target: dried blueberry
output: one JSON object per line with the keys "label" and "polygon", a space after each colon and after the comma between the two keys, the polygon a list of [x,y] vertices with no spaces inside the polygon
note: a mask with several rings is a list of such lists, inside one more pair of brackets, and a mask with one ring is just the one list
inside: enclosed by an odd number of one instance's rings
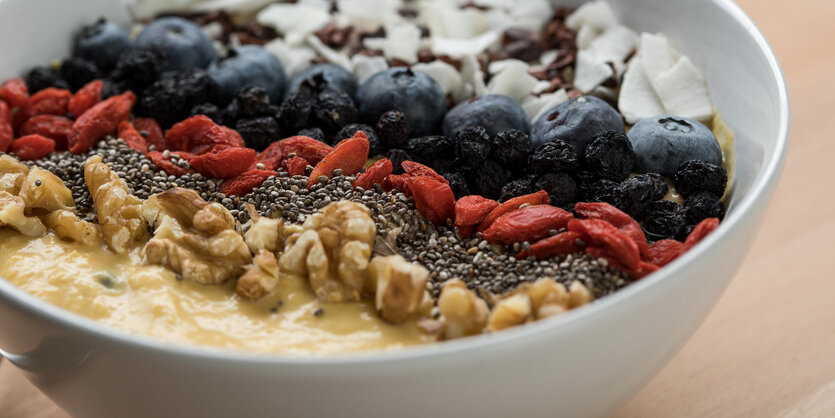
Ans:
{"label": "dried blueberry", "polygon": [[252,118],[262,116],[268,116],[270,113],[270,105],[268,93],[263,88],[256,86],[245,86],[238,91],[235,98],[237,105],[237,118]]}
{"label": "dried blueberry", "polygon": [[609,131],[624,132],[625,126],[620,114],[610,105],[601,99],[591,96],[580,96],[556,106],[539,117],[533,125],[531,132],[532,142],[537,146],[554,139],[562,139],[575,147],[578,158],[583,155],[587,144],[593,140],[596,135]]}
{"label": "dried blueberry", "polygon": [[338,65],[327,63],[313,65],[295,74],[290,81],[287,94],[293,94],[303,84],[313,87],[317,91],[326,88],[331,88],[343,91],[353,98],[355,97],[357,86],[357,80],[349,71]]}
{"label": "dried blueberry", "polygon": [[469,99],[458,104],[447,112],[443,121],[443,133],[448,136],[454,136],[458,131],[471,126],[482,126],[491,137],[509,129],[514,129],[526,134],[530,133],[530,123],[522,107],[514,100],[507,96],[494,94],[487,94]]}
{"label": "dried blueberry", "polygon": [[643,174],[627,179],[620,183],[613,191],[614,205],[636,219],[641,220],[648,206],[654,201],[657,194],[657,185],[653,177]]}
{"label": "dried blueberry", "polygon": [[449,183],[449,185],[453,192],[456,199],[460,199],[462,197],[467,196],[472,194],[470,186],[465,177],[465,176],[459,173],[450,172],[448,173],[444,173],[443,176]]}
{"label": "dried blueberry", "polygon": [[677,203],[665,200],[659,200],[650,204],[646,211],[646,216],[643,222],[643,227],[649,239],[657,241],[663,239],[674,238],[678,236],[686,225],[685,210],[683,206]]}
{"label": "dried blueberry", "polygon": [[188,109],[184,96],[178,88],[176,74],[166,74],[142,91],[140,102],[140,114],[153,118],[157,120],[163,129],[164,129],[183,119],[183,114],[184,110]]}
{"label": "dried blueberry", "polygon": [[196,68],[180,74],[178,78],[178,87],[184,96],[188,106],[192,107],[198,104],[207,103],[215,103],[217,98],[218,90],[218,86],[214,79],[209,76],[208,72],[202,69]]}
{"label": "dried blueberry", "polygon": [[392,110],[382,114],[376,124],[376,128],[383,146],[387,148],[403,148],[406,144],[410,131],[408,120],[403,112]]}
{"label": "dried blueberry", "polygon": [[541,145],[536,148],[529,158],[529,167],[531,171],[542,174],[560,171],[575,171],[578,166],[575,147],[568,143],[560,139],[555,139]]}
{"label": "dried blueberry", "polygon": [[558,206],[563,206],[570,203],[576,202],[576,199],[578,190],[576,181],[571,174],[564,172],[556,172],[554,173],[548,173],[541,176],[535,181],[535,188],[538,190],[543,190],[547,192],[549,196],[551,205]]}
{"label": "dried blueberry", "polygon": [[215,50],[211,40],[199,26],[193,22],[180,17],[170,16],[155,19],[147,25],[137,36],[136,45],[151,48],[159,52],[164,57],[164,70],[186,71],[195,68],[206,68],[215,58]]}
{"label": "dried blueberry", "polygon": [[296,134],[302,136],[306,136],[317,140],[321,142],[325,142],[325,135],[323,131],[319,128],[315,128],[303,129]]}
{"label": "dried blueberry", "polygon": [[502,189],[499,200],[501,201],[505,201],[512,198],[536,192],[535,182],[538,177],[536,174],[530,174],[511,181],[505,185]]}
{"label": "dried blueberry", "polygon": [[487,159],[478,168],[467,171],[467,176],[468,182],[472,187],[473,192],[484,197],[492,199],[498,199],[508,179],[507,173],[504,167],[496,161]]}
{"label": "dried blueberry", "polygon": [[425,163],[441,160],[448,160],[454,156],[455,148],[453,140],[446,136],[438,135],[419,137],[408,139],[404,148],[407,152],[415,158],[417,162]]}
{"label": "dried blueberry", "polygon": [[582,182],[579,188],[579,193],[583,200],[589,202],[600,202],[613,203],[614,199],[614,190],[618,185],[618,183],[610,180],[602,179],[588,182]]}
{"label": "dried blueberry", "polygon": [[85,59],[74,57],[65,59],[62,63],[60,71],[62,78],[68,82],[72,90],[75,91],[82,87],[89,82],[101,77],[101,74],[94,62]]}
{"label": "dried blueberry", "polygon": [[384,112],[391,110],[397,110],[403,112],[408,119],[412,131],[412,135],[419,136],[431,135],[437,131],[439,127],[447,108],[446,97],[439,85],[431,78],[424,73],[405,67],[395,67],[374,74],[358,87],[356,96],[361,119],[367,123],[375,123]]}
{"label": "dried blueberry", "polygon": [[715,195],[709,192],[701,191],[692,194],[685,199],[684,204],[686,211],[687,222],[694,225],[708,218],[717,218],[722,219],[725,214],[725,208],[723,202]]}
{"label": "dried blueberry", "polygon": [[335,134],[343,127],[356,121],[357,117],[357,111],[353,101],[348,94],[336,89],[326,88],[318,94],[312,112],[313,122],[327,134]]}
{"label": "dried blueberry", "polygon": [[123,28],[116,24],[102,18],[90,25],[84,26],[75,39],[73,55],[77,56],[94,62],[101,72],[107,72],[114,68],[119,58],[124,51],[132,45],[128,34]]}
{"label": "dried blueberry", "polygon": [[597,178],[606,179],[619,182],[627,178],[633,169],[635,158],[630,141],[625,134],[621,132],[610,131],[605,133],[599,134],[588,144],[585,150],[583,161],[584,169],[594,174]]}
{"label": "dried blueberry", "polygon": [[456,134],[455,139],[456,153],[456,157],[463,168],[472,169],[480,167],[483,162],[489,158],[491,151],[490,139],[483,127],[467,127]]}
{"label": "dried blueberry", "polygon": [[189,116],[199,115],[203,115],[208,117],[216,123],[221,124],[223,123],[223,118],[222,111],[215,104],[211,103],[203,103],[195,106],[191,109]]}
{"label": "dried blueberry", "polygon": [[62,89],[70,89],[70,86],[67,81],[63,79],[57,71],[49,67],[41,66],[35,67],[27,73],[25,80],[29,94],[51,87]]}
{"label": "dried blueberry", "polygon": [[352,123],[342,128],[334,138],[334,145],[342,140],[353,137],[356,132],[361,131],[367,135],[370,145],[369,156],[381,155],[386,152],[381,146],[381,144],[377,134],[373,128],[365,124],[357,123]]}
{"label": "dried blueberry", "polygon": [[498,133],[492,139],[493,148],[492,146],[493,157],[508,168],[521,171],[526,165],[533,150],[533,146],[529,136],[524,132],[514,129],[510,129]]}
{"label": "dried blueberry", "polygon": [[147,48],[133,47],[126,50],[119,58],[111,77],[115,81],[122,84],[132,91],[137,92],[141,92],[148,86],[159,78],[162,70],[162,64],[161,57],[154,51]]}
{"label": "dried blueberry", "polygon": [[682,163],[689,160],[699,160],[716,165],[722,164],[722,152],[717,140],[709,128],[697,121],[681,117],[668,115],[663,115],[641,120],[630,129],[628,136],[633,146],[636,158],[636,171],[641,172],[657,172],[670,178]]}
{"label": "dried blueberry", "polygon": [[400,149],[392,149],[387,152],[386,157],[392,162],[393,170],[393,174],[403,174],[404,172],[401,164],[404,161],[413,161],[409,154],[405,151]]}
{"label": "dried blueberry", "polygon": [[667,182],[664,177],[657,173],[647,173],[646,175],[652,180],[655,190],[652,196],[652,200],[659,200],[664,198],[668,191],[668,186]]}
{"label": "dried blueberry", "polygon": [[280,133],[278,125],[273,117],[258,117],[258,118],[238,120],[235,129],[243,138],[248,147],[260,151],[264,149],[272,143],[280,139]]}
{"label": "dried blueberry", "polygon": [[728,179],[726,170],[720,166],[702,161],[696,160],[692,160],[683,162],[675,173],[674,181],[677,191],[685,197],[690,195],[699,191],[706,191],[717,196],[722,196],[727,186]]}
{"label": "dried blueberry", "polygon": [[286,98],[279,108],[278,119],[280,126],[284,131],[291,132],[301,129],[307,126],[316,100],[316,96],[310,88],[304,87],[297,90]]}

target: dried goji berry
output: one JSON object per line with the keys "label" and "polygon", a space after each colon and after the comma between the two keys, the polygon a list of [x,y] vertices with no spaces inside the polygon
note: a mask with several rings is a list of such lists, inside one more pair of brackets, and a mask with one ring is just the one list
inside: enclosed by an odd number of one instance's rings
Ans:
{"label": "dried goji berry", "polygon": [[678,257],[686,250],[685,245],[679,241],[671,239],[665,239],[656,242],[649,246],[646,258],[646,261],[660,267],[664,266]]}
{"label": "dried goji berry", "polygon": [[258,154],[255,161],[250,169],[256,169],[256,164],[262,164],[264,170],[276,170],[280,167],[283,156],[282,150],[279,142],[274,142],[268,146],[268,147]]}
{"label": "dried goji berry", "polygon": [[621,271],[625,273],[634,280],[642,278],[660,269],[658,266],[644,261],[639,262],[636,268],[630,268],[622,263],[620,260],[615,257],[605,248],[592,246],[586,248],[585,252],[597,258],[601,258],[605,260],[610,268]]}
{"label": "dried goji berry", "polygon": [[484,231],[489,228],[496,219],[505,214],[514,211],[523,205],[538,205],[549,204],[550,200],[547,192],[541,190],[535,193],[516,197],[508,200],[497,207],[486,216],[479,226],[478,231]]}
{"label": "dried goji berry", "polygon": [[587,244],[591,246],[599,246],[604,248],[616,259],[629,269],[638,269],[641,261],[639,248],[632,239],[627,235],[608,222],[600,219],[572,219],[567,226],[568,231],[576,232],[582,235]]}
{"label": "dried goji berry", "polygon": [[496,219],[488,229],[483,232],[484,239],[489,242],[508,245],[518,242],[535,242],[548,236],[550,230],[558,230],[564,228],[573,217],[571,213],[559,208],[548,205],[535,205],[519,209],[505,214]]}
{"label": "dried goji berry", "polygon": [[230,147],[239,147],[242,141],[238,142],[239,136],[232,135],[209,118],[203,115],[196,115],[182,121],[172,126],[165,134],[166,148],[170,150],[185,151],[199,155],[209,152],[212,148],[218,145],[224,145]]}
{"label": "dried goji berry", "polygon": [[121,121],[117,129],[117,134],[126,144],[130,148],[144,153],[148,153],[148,147],[145,138],[127,121]]}
{"label": "dried goji berry", "polygon": [[449,185],[440,181],[427,177],[409,177],[407,186],[415,201],[415,205],[419,213],[436,225],[441,225],[455,216],[455,197]]}
{"label": "dried goji berry", "polygon": [[382,184],[386,178],[393,172],[393,166],[390,160],[386,158],[382,158],[370,166],[365,172],[358,174],[352,186],[367,190],[371,189],[376,184]]}
{"label": "dried goji berry", "polygon": [[67,139],[73,124],[72,120],[64,116],[52,115],[38,115],[28,119],[20,128],[21,135],[39,134],[55,141],[55,146],[56,150],[64,150],[67,146]]}
{"label": "dried goji berry", "polygon": [[341,169],[344,175],[352,175],[357,173],[364,165],[368,159],[368,155],[370,148],[370,144],[365,133],[361,131],[357,131],[353,137],[341,141],[333,148],[332,152],[315,165],[314,169],[309,178],[308,187],[318,182],[319,177],[324,176],[331,177],[334,170]]}
{"label": "dried goji berry", "polygon": [[6,101],[0,99],[0,122],[3,122],[11,124],[13,123],[13,113],[11,108]]}
{"label": "dried goji berry", "polygon": [[463,197],[456,202],[455,207],[455,226],[471,226],[480,224],[490,212],[499,206],[499,203],[494,200],[477,195],[473,195]]}
{"label": "dried goji berry", "polygon": [[19,107],[25,104],[29,97],[28,89],[23,79],[19,78],[13,78],[0,85],[0,99],[4,100],[13,108]]}
{"label": "dried goji berry", "polygon": [[86,84],[73,95],[68,104],[68,110],[73,116],[77,118],[102,100],[102,96],[104,85],[101,80],[93,80]]}
{"label": "dried goji berry", "polygon": [[477,225],[471,225],[467,226],[457,226],[456,228],[458,232],[459,235],[464,238],[468,238],[472,236],[476,231]]}
{"label": "dried goji berry", "polygon": [[243,196],[250,192],[255,188],[260,186],[267,179],[272,176],[278,176],[277,172],[270,170],[249,170],[233,178],[224,181],[219,190],[222,193],[228,196]]}
{"label": "dried goji berry", "polygon": [[305,136],[293,136],[280,141],[282,152],[284,156],[288,156],[294,154],[307,160],[309,164],[314,165],[318,164],[323,158],[331,152],[333,148],[315,139]]}
{"label": "dried goji berry", "polygon": [[79,117],[74,122],[68,138],[68,144],[70,152],[77,154],[85,152],[99,140],[105,136],[115,133],[119,123],[129,119],[132,108],[137,98],[130,90],[122,94],[111,97],[95,105]]}
{"label": "dried goji berry", "polygon": [[68,111],[68,104],[72,96],[69,90],[54,88],[50,87],[37,92],[28,99],[23,106],[20,107],[14,116],[14,123],[15,127],[19,127],[29,118],[38,115],[48,114],[51,115],[65,115]]}
{"label": "dried goji berry", "polygon": [[224,179],[234,177],[246,171],[252,164],[257,154],[255,150],[249,148],[231,147],[217,151],[206,153],[199,155],[190,161],[191,167],[199,173],[207,177],[211,177]]}
{"label": "dried goji berry", "polygon": [[708,218],[701,221],[690,233],[687,237],[684,243],[685,249],[688,250],[697,244],[703,239],[717,228],[719,224],[719,218]]}
{"label": "dried goji berry", "polygon": [[429,167],[419,163],[412,161],[404,161],[400,164],[404,171],[404,175],[411,177],[428,177],[448,184],[448,180],[439,174]]}
{"label": "dried goji berry", "polygon": [[0,120],[0,152],[7,152],[10,145],[11,145],[14,134],[13,129],[11,124],[3,120]]}
{"label": "dried goji berry", "polygon": [[165,150],[165,140],[160,126],[156,120],[152,118],[136,118],[133,122],[134,128],[142,134],[149,146],[153,145],[155,149],[160,151]]}
{"label": "dried goji berry", "polygon": [[305,176],[305,170],[309,163],[305,158],[299,156],[295,156],[290,158],[284,159],[282,163],[282,167],[284,171],[288,172],[290,176]]}
{"label": "dried goji berry", "polygon": [[530,246],[529,250],[522,249],[516,256],[517,259],[525,259],[531,256],[541,260],[558,255],[565,255],[584,251],[585,244],[582,240],[582,235],[576,232],[566,231],[556,235],[540,240]]}
{"label": "dried goji berry", "polygon": [[194,173],[196,171],[178,165],[163,156],[162,152],[156,151],[151,151],[146,154],[146,158],[152,162],[157,168],[163,171],[167,174],[177,176],[181,176]]}
{"label": "dried goji berry", "polygon": [[629,236],[637,245],[642,255],[646,256],[648,247],[646,237],[640,225],[630,216],[609,203],[601,202],[596,202],[590,203],[584,202],[580,202],[575,205],[575,212],[579,218],[600,219],[608,222]]}
{"label": "dried goji berry", "polygon": [[233,147],[246,147],[246,143],[240,134],[235,130],[226,126],[220,126],[227,135],[227,140],[229,145]]}
{"label": "dried goji berry", "polygon": [[34,160],[39,159],[55,151],[55,142],[50,139],[36,134],[21,137],[13,141],[8,150],[22,160]]}
{"label": "dried goji berry", "polygon": [[412,196],[408,190],[407,185],[407,181],[410,177],[406,175],[396,175],[392,174],[384,178],[382,186],[385,191],[397,190],[403,192],[407,196]]}

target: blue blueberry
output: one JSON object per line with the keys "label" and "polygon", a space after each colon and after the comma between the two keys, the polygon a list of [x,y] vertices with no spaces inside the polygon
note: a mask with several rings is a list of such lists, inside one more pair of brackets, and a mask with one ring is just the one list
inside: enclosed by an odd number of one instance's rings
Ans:
{"label": "blue blueberry", "polygon": [[272,103],[279,103],[287,82],[283,65],[275,56],[265,49],[256,45],[245,45],[231,51],[225,59],[213,62],[208,70],[210,75],[219,84],[219,99],[224,103],[228,103],[243,86],[255,86],[263,88],[268,94]]}
{"label": "blue blueberry", "polygon": [[90,25],[84,26],[76,37],[74,47],[74,56],[83,58],[93,62],[101,72],[106,72],[114,68],[120,56],[131,44],[128,33],[123,28],[116,24],[103,18]]}
{"label": "blue blueberry", "polygon": [[558,105],[548,111],[535,121],[532,128],[531,138],[535,147],[555,139],[561,139],[574,146],[578,156],[583,156],[587,144],[593,140],[596,135],[611,131],[623,133],[625,129],[624,122],[617,110],[601,99],[591,96],[581,96]]}
{"label": "blue blueberry", "polygon": [[355,98],[358,84],[354,75],[342,67],[334,64],[326,63],[321,64],[317,64],[299,72],[292,77],[286,95],[290,95],[297,91],[299,87],[303,82],[307,82],[312,86],[317,88],[331,88],[343,91],[353,98]]}
{"label": "blue blueberry", "polygon": [[375,124],[383,113],[390,110],[396,110],[404,113],[409,121],[412,136],[427,136],[437,132],[446,110],[446,97],[438,84],[431,78],[424,73],[405,67],[395,67],[376,73],[358,87],[356,95],[361,119],[370,124]]}
{"label": "blue blueberry", "polygon": [[136,38],[137,45],[154,49],[162,55],[165,61],[164,70],[186,71],[196,67],[205,69],[215,58],[215,51],[211,40],[198,25],[188,20],[178,17],[163,17],[153,21],[146,26]]}
{"label": "blue blueberry", "polygon": [[721,165],[722,159],[722,153],[719,143],[711,130],[700,122],[682,117],[667,115],[663,115],[641,120],[631,128],[627,135],[632,145],[636,159],[636,170],[641,173],[656,172],[668,177],[672,177],[681,164],[690,160],[697,160],[716,165]]}
{"label": "blue blueberry", "polygon": [[501,132],[512,129],[528,134],[530,133],[530,124],[524,111],[518,103],[509,97],[503,95],[489,94],[475,97],[460,103],[447,112],[443,122],[443,131],[444,135],[452,137],[459,131],[470,126],[483,126],[491,138]]}

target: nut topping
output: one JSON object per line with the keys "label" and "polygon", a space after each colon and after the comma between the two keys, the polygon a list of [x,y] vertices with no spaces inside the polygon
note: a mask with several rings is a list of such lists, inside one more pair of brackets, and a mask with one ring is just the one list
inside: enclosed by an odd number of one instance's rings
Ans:
{"label": "nut topping", "polygon": [[253,259],[253,264],[246,267],[246,272],[238,280],[236,284],[236,293],[242,297],[255,301],[260,299],[265,295],[275,289],[279,282],[279,270],[275,254],[262,248]]}
{"label": "nut topping", "polygon": [[487,322],[489,310],[486,302],[469,289],[464,282],[459,279],[451,279],[444,283],[438,302],[438,309],[445,320],[444,339],[458,338],[482,333]]}
{"label": "nut topping", "polygon": [[368,269],[369,289],[375,293],[375,305],[382,318],[393,323],[400,323],[414,317],[419,313],[425,292],[426,284],[430,273],[425,267],[409,262],[400,255],[382,257],[375,257],[371,262]]}
{"label": "nut topping", "polygon": [[146,223],[141,214],[142,201],[130,193],[126,183],[103,162],[101,156],[94,156],[85,161],[84,177],[95,205],[104,241],[115,253],[124,254],[138,242],[143,240],[147,236]]}

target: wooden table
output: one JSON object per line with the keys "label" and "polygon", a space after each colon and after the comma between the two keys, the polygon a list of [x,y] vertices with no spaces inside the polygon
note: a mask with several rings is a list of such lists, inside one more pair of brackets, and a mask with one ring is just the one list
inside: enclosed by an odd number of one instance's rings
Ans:
{"label": "wooden table", "polygon": [[[724,416],[835,416],[835,305],[835,264],[831,252],[835,247],[835,76],[835,24],[835,2],[828,0],[738,0],[772,42],[787,75],[793,102],[793,126],[792,143],[784,175],[769,209],[761,232],[741,271],[713,312],[687,345],[648,387],[618,413],[619,417]],[[67,416],[25,380],[6,361],[0,364],[0,414],[4,417],[51,418]]]}

